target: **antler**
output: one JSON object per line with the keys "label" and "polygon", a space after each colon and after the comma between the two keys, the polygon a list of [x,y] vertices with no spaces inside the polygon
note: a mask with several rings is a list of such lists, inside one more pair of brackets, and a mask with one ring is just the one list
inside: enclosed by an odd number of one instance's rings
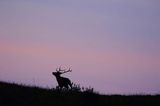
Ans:
{"label": "antler", "polygon": [[73,71],[69,68],[66,72],[66,69],[61,69],[61,67],[57,68],[56,69],[57,72],[61,72],[63,74],[64,73],[71,72]]}
{"label": "antler", "polygon": [[62,71],[61,66],[58,68],[56,68],[57,73],[58,72],[65,71],[65,70],[64,68]]}
{"label": "antler", "polygon": [[71,72],[73,71],[69,68],[68,70],[63,72],[64,73]]}

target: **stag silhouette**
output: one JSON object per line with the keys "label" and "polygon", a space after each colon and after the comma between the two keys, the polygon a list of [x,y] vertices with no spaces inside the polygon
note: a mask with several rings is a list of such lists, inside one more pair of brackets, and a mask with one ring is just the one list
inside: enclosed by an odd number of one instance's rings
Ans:
{"label": "stag silhouette", "polygon": [[64,77],[60,77],[62,76],[60,75],[68,72],[72,72],[72,70],[70,68],[66,71],[65,69],[61,70],[63,69],[60,68],[56,69],[56,72],[52,72],[53,75],[55,76],[58,83],[58,85],[60,88],[61,90],[64,86],[67,90],[69,87],[69,85],[72,90],[72,84],[70,80],[70,79]]}

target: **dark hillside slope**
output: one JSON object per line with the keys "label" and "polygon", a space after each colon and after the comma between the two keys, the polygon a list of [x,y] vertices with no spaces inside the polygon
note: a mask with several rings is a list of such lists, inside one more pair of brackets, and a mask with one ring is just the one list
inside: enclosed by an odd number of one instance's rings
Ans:
{"label": "dark hillside slope", "polygon": [[0,106],[105,106],[103,105],[108,106],[160,106],[160,96],[140,95],[131,96],[111,95],[101,95],[94,93],[90,92],[86,92],[70,91],[61,92],[58,90],[44,89],[36,87],[32,87],[14,84],[2,82],[0,82]]}

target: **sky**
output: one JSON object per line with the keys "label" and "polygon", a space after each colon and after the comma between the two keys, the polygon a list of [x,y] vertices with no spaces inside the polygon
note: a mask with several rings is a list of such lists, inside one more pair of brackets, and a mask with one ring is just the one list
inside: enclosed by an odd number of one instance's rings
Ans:
{"label": "sky", "polygon": [[66,69],[70,67],[73,71],[62,76],[70,78],[72,82],[87,87],[92,86],[97,92],[108,94],[128,94],[147,93],[151,94],[160,93],[160,28],[160,1],[158,0],[81,0],[7,0],[0,0],[0,80],[39,86],[51,88],[57,86],[56,78],[51,74],[56,68],[61,66],[62,68]]}

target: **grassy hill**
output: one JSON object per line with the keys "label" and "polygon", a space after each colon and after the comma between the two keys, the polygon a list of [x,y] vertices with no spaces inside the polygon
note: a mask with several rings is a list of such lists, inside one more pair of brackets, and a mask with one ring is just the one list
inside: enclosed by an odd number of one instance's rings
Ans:
{"label": "grassy hill", "polygon": [[93,92],[87,91],[88,90],[82,92],[82,91],[75,90],[71,91],[62,91],[55,89],[46,89],[35,87],[28,86],[15,84],[8,83],[4,82],[0,82],[0,106],[160,106],[160,96],[158,95],[153,96],[149,95],[132,95],[128,96],[120,95],[101,95]]}

